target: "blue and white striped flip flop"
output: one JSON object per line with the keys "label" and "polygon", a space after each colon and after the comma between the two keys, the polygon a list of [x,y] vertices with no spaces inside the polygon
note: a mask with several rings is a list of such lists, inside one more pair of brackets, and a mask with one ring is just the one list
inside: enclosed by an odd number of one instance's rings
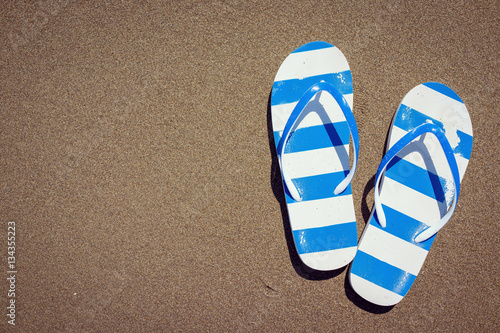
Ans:
{"label": "blue and white striped flip flop", "polygon": [[[339,49],[326,42],[312,42],[299,47],[287,57],[277,72],[272,90],[271,105],[272,123],[276,148],[281,170],[289,218],[297,252],[304,264],[314,269],[324,271],[337,269],[346,265],[354,258],[357,247],[357,229],[350,182],[355,172],[359,143],[357,127],[352,113],[353,95],[351,72],[346,59]],[[349,172],[349,148],[350,134],[353,138],[354,148],[354,163]]]}
{"label": "blue and white striped flip flop", "polygon": [[389,306],[398,303],[408,292],[423,264],[437,233],[449,220],[455,209],[460,190],[460,182],[463,177],[471,154],[473,138],[472,125],[467,109],[458,95],[448,87],[440,83],[428,82],[413,88],[403,99],[393,120],[388,139],[387,152],[382,160],[377,172],[374,190],[375,202],[372,214],[360,240],[356,256],[351,266],[349,276],[352,287],[361,296],[367,300],[378,305]]}

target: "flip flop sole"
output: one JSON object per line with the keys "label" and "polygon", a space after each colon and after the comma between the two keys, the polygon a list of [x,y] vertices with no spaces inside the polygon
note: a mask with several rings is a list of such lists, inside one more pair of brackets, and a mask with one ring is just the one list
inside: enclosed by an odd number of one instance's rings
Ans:
{"label": "flip flop sole", "polygon": [[[406,295],[417,276],[435,239],[435,235],[423,242],[415,242],[415,238],[421,231],[438,222],[447,213],[455,194],[453,179],[449,164],[437,138],[433,135],[423,134],[402,149],[388,165],[385,174],[381,179],[380,198],[387,223],[385,228],[381,227],[374,209],[360,240],[356,257],[351,265],[349,276],[352,287],[362,297],[375,304],[387,306],[396,304]],[[441,83],[428,82],[420,85],[411,90],[403,99],[393,120],[387,143],[387,151],[405,135],[420,125],[430,122],[442,129],[453,151],[461,180],[464,175],[471,154],[473,133],[470,118],[465,105],[456,93]]]}
{"label": "flip flop sole", "polygon": [[[334,189],[345,177],[349,170],[349,128],[343,113],[333,97],[325,93],[318,93],[306,107],[310,110],[291,135],[285,147],[286,160],[282,163],[303,199],[299,202],[293,200],[284,186],[287,208],[296,249],[303,263],[316,270],[333,270],[347,265],[355,256],[357,244],[357,233],[355,215],[350,185],[340,195],[334,195]],[[277,148],[286,124],[296,104],[306,91],[314,84],[321,81],[329,82],[340,91],[352,110],[352,84],[351,73],[346,59],[339,49],[325,42],[313,42],[298,48],[287,57],[278,71],[273,85],[271,101],[271,111],[274,140]]]}

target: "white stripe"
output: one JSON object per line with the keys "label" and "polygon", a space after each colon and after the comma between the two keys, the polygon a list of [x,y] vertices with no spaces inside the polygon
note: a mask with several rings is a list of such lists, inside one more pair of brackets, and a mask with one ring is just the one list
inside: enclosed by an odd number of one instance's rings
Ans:
{"label": "white stripe", "polygon": [[354,274],[350,273],[349,277],[351,285],[356,292],[365,299],[375,304],[384,306],[388,306],[396,304],[400,302],[404,297],[377,285]]}
{"label": "white stripe", "polygon": [[339,49],[335,47],[329,47],[331,48],[326,48],[290,54],[284,61],[275,78],[275,81],[280,81],[292,79],[302,79],[308,77],[325,74],[342,72],[349,70],[348,62],[345,57]]}
{"label": "white stripe", "polygon": [[436,222],[438,222],[447,210],[446,204],[440,202],[408,187],[394,180],[387,177],[384,177],[380,195],[381,203],[427,225],[431,225]]}
{"label": "white stripe", "polygon": [[[455,157],[459,171],[460,176],[460,180],[462,180],[464,176],[467,166],[469,162],[469,159],[467,159],[461,156],[462,155],[455,154]],[[451,177],[450,175],[450,179],[452,179],[452,175]],[[451,175],[451,173],[449,174]]]}
{"label": "white stripe", "polygon": [[401,103],[443,123],[446,131],[449,132],[449,129],[460,130],[472,136],[472,127],[469,114],[464,104],[424,85],[419,85],[411,90],[403,99]]}
{"label": "white stripe", "polygon": [[[435,136],[430,134],[425,136],[424,140],[422,141],[418,138],[413,141],[412,142],[411,146],[407,146],[407,152],[411,150],[411,153],[407,154],[404,149],[398,156],[404,156],[403,159],[416,165],[424,169],[428,170],[428,166],[432,166],[436,169],[430,171],[446,179],[452,180],[453,179],[447,159],[438,140]],[[406,131],[395,126],[393,126],[390,134],[389,143],[389,148],[393,145],[407,133]],[[460,179],[462,179],[465,173],[469,160],[456,153],[455,157],[459,171]]]}
{"label": "white stripe", "polygon": [[287,207],[292,230],[299,230],[322,227],[346,223],[355,222],[355,213],[352,195],[343,195],[322,199],[289,203]]}
{"label": "white stripe", "polygon": [[[283,131],[286,124],[297,102],[290,103],[272,106],[272,119],[273,131]],[[346,121],[342,111],[332,96],[327,93],[322,93],[319,100],[326,111],[329,118],[333,123],[337,122]],[[319,125],[323,124],[323,122],[314,109],[314,103],[309,103],[305,108],[311,108],[311,112],[302,120],[298,127],[301,128]],[[346,94],[344,97],[352,109],[353,103],[353,94]]]}
{"label": "white stripe", "polygon": [[349,145],[344,145],[342,146],[332,147],[284,154],[282,161],[282,167],[286,172],[289,178],[293,179],[324,174],[349,170]]}
{"label": "white stripe", "polygon": [[319,252],[302,254],[299,255],[301,259],[305,264],[314,269],[322,271],[327,271],[337,269],[343,267],[349,263],[355,256],[357,249],[356,245],[353,247],[343,248],[339,249]]}
{"label": "white stripe", "polygon": [[359,245],[359,250],[364,252],[384,262],[417,276],[423,264],[428,253],[428,251],[413,244],[397,237],[385,231],[371,225],[368,225],[366,230],[363,235],[363,240]]}

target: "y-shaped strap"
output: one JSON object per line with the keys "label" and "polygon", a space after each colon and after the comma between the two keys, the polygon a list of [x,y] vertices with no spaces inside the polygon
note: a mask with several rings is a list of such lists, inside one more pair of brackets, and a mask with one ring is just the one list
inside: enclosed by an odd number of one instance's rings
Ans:
{"label": "y-shaped strap", "polygon": [[334,192],[335,196],[341,193],[347,188],[354,175],[357,163],[357,159],[359,150],[359,138],[357,126],[353,114],[349,105],[340,91],[331,84],[324,81],[320,81],[309,88],[300,99],[293,110],[286,124],[277,148],[278,156],[283,179],[287,189],[291,196],[296,201],[301,201],[302,199],[291,179],[287,174],[287,170],[283,168],[283,159],[285,146],[291,134],[296,128],[300,122],[297,122],[305,108],[312,98],[320,91],[325,91],[331,94],[340,107],[345,117],[350,130],[354,145],[354,156],[353,165],[349,173],[345,179],[337,185]]}
{"label": "y-shaped strap", "polygon": [[451,217],[455,209],[460,190],[460,178],[457,163],[452,149],[442,129],[433,123],[425,123],[415,128],[404,136],[390,148],[382,160],[377,172],[374,190],[374,195],[375,207],[379,223],[384,229],[386,225],[386,220],[380,200],[379,185],[381,177],[390,161],[406,146],[412,141],[424,133],[431,133],[436,136],[442,147],[452,173],[454,185],[456,190],[451,207],[439,222],[425,229],[415,237],[415,242],[420,243],[434,236],[448,221]]}

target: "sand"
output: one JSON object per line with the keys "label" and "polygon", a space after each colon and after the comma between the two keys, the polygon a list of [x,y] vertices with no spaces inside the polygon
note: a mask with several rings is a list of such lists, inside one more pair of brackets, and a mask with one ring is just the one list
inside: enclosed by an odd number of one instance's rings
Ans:
{"label": "sand", "polygon": [[[15,221],[15,298],[8,295],[10,283],[0,283],[0,329],[24,332],[196,332],[221,331],[231,332],[472,331],[490,332],[500,329],[498,239],[499,133],[499,4],[494,1],[375,1],[368,3],[351,1],[185,1],[168,4],[164,1],[46,1],[6,1],[0,7],[0,237],[1,277],[8,278],[8,221]],[[293,248],[272,141],[268,104],[274,76],[285,57],[300,45],[320,39],[339,46],[351,65],[354,87],[354,110],[361,142],[358,170],[352,184],[359,236],[365,226],[373,201],[373,178],[381,158],[392,117],[405,93],[422,82],[440,81],[459,93],[470,113],[474,132],[473,152],[462,186],[458,207],[450,223],[440,232],[418,278],[405,299],[393,308],[381,308],[362,300],[349,286],[346,269],[325,273],[310,272],[300,262]],[[10,299],[15,299],[15,326],[8,323]]]}

